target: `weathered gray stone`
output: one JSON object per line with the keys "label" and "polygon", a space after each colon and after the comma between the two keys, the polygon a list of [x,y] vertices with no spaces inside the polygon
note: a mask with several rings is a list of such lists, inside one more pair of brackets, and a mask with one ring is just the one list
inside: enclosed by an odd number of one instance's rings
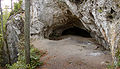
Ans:
{"label": "weathered gray stone", "polygon": [[6,53],[10,55],[10,63],[13,63],[17,61],[18,48],[18,46],[19,48],[18,43],[20,39],[20,35],[24,33],[23,32],[24,23],[22,19],[22,16],[19,14],[16,15],[10,18],[10,21],[9,19],[6,25],[6,29],[7,29],[6,33],[7,37],[7,41],[9,53]]}
{"label": "weathered gray stone", "polygon": [[[97,41],[103,46],[107,49],[111,49],[113,57],[114,55],[115,57],[115,49],[117,48],[117,44],[119,39],[120,25],[120,1],[118,0],[84,0],[76,0],[72,1],[66,0],[31,0],[31,23],[38,23],[36,22],[42,23],[41,26],[41,30],[39,34],[43,34],[45,35],[40,35],[40,37],[49,37],[49,36],[53,31],[57,33],[57,32],[61,33],[61,31],[70,27],[70,23],[72,23],[72,25],[75,25],[77,21],[78,24],[82,24],[82,26],[80,25],[79,27],[88,31],[91,33],[92,37],[96,38]],[[79,2],[81,3],[78,3]]]}
{"label": "weathered gray stone", "polygon": [[[64,30],[74,26],[78,27],[82,29],[84,29],[91,33],[91,36],[95,38],[99,44],[100,44],[106,48],[106,49],[110,49],[112,53],[114,60],[115,58],[115,56],[116,50],[118,46],[118,42],[120,35],[120,1],[118,0],[31,0],[31,22],[30,27],[31,27],[30,31],[31,35],[33,35],[42,38],[49,38],[49,36],[53,33],[58,34],[60,35]],[[10,33],[15,33],[13,34],[17,35],[19,35],[21,31],[18,28],[16,24],[10,24],[14,22],[10,20],[8,22],[9,26],[7,27],[8,33],[8,37],[14,35]],[[16,39],[13,39],[17,41],[18,37],[16,36]],[[18,18],[14,17],[12,18],[17,19],[20,19]],[[14,32],[11,31],[14,29]],[[23,8],[24,10],[24,6],[23,4]],[[10,41],[9,39],[8,42]],[[18,20],[14,20],[16,21]],[[12,42],[11,44],[13,44]],[[18,34],[15,34],[16,33]]]}
{"label": "weathered gray stone", "polygon": [[[47,36],[52,32],[53,28],[58,27],[64,25],[68,24],[69,23],[73,22],[75,23],[72,24],[77,24],[74,22],[82,23],[80,24],[84,25],[80,28],[83,28],[87,30],[92,33],[94,33],[94,36],[99,43],[103,45],[108,50],[112,43],[113,44],[115,44],[111,42],[116,40],[115,38],[113,41],[113,35],[117,33],[117,32],[113,34],[112,35],[112,31],[114,26],[114,30],[118,31],[120,30],[115,30],[119,28],[120,27],[115,27],[119,25],[120,24],[115,22],[119,22],[119,18],[120,14],[119,15],[120,8],[115,5],[118,4],[111,0],[91,0],[83,1],[83,3],[79,4],[78,3],[67,0],[31,0],[31,5],[32,3],[31,10],[31,22],[33,26],[33,23],[37,25],[36,23],[40,23],[40,26],[33,27],[30,28],[35,28],[34,30],[34,32],[36,28],[36,34],[38,31],[37,27],[39,28],[40,27],[41,29],[41,30],[39,29],[40,34],[47,34]],[[45,33],[44,28],[47,32],[48,33]],[[74,21],[77,20],[79,21]],[[42,37],[44,37],[43,35]]]}

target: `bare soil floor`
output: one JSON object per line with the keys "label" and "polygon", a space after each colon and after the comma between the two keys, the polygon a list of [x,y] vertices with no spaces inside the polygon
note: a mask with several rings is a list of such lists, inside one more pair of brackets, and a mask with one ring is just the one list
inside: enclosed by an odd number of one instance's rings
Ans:
{"label": "bare soil floor", "polygon": [[105,51],[105,50],[101,48],[101,46],[97,44],[93,38],[87,38],[78,36],[74,36],[68,35],[70,36],[62,36],[67,38],[58,41],[45,39],[43,40],[38,40],[32,41],[33,46],[39,49],[40,50],[48,51],[47,52],[47,54],[41,58],[41,62],[42,60],[45,64],[41,67],[37,69],[107,69],[107,65],[111,63],[113,61],[111,61],[112,59],[109,51]]}

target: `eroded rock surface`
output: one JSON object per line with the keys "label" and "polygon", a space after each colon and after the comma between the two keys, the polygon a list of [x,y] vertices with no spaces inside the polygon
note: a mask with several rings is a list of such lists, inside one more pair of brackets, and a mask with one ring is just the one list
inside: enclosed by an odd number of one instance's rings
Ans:
{"label": "eroded rock surface", "polygon": [[49,37],[49,36],[54,30],[54,33],[59,34],[61,34],[62,31],[73,26],[77,26],[78,27],[86,30],[91,33],[91,36],[95,38],[101,44],[107,49],[108,49],[112,46],[115,46],[117,42],[119,37],[120,21],[120,10],[119,1],[115,0],[87,0],[83,1],[79,0],[80,1],[76,0],[72,1],[66,0],[32,0],[31,3],[32,3],[31,10],[31,34],[37,34],[41,37]]}
{"label": "eroded rock surface", "polygon": [[[31,34],[33,33],[32,31],[36,31],[36,34],[39,34],[40,37],[45,37],[49,38],[49,35],[52,33],[59,34],[57,35],[61,34],[62,31],[68,28],[73,26],[77,26],[78,27],[86,30],[91,33],[91,36],[95,38],[96,38],[97,42],[103,46],[107,49],[111,49],[113,57],[114,55],[115,57],[115,53],[117,46],[119,38],[120,28],[120,1],[118,0],[70,0],[72,1],[66,0],[32,0],[31,3],[32,4],[31,9]],[[38,26],[37,24],[41,25],[39,26],[41,27],[37,27]],[[115,59],[114,56],[113,58]],[[36,26],[35,25],[36,23]]]}
{"label": "eroded rock surface", "polygon": [[[107,49],[111,49],[113,57],[114,55],[115,57],[115,52],[118,45],[119,36],[120,30],[120,1],[118,0],[31,0],[31,23],[30,28],[31,26],[30,32],[32,36],[36,36],[40,38],[50,38],[48,37],[52,34],[58,35],[57,36],[61,35],[62,32],[66,29],[73,27],[73,26],[78,27],[82,29],[87,30],[90,34],[91,32],[91,36],[96,39],[98,43],[105,47]],[[8,32],[9,30],[11,31],[14,29],[9,29],[13,26],[12,25],[14,26],[14,24],[10,24],[9,26],[11,27],[7,28]],[[16,29],[16,27],[15,25],[14,32],[18,33],[21,31],[15,31],[19,28]],[[11,36],[9,32],[8,35],[9,33],[8,37]],[[9,20],[8,23],[8,25],[10,21],[12,20]],[[24,10],[24,6],[23,4],[23,8]],[[17,38],[19,37],[15,37],[13,38]],[[15,34],[18,35],[20,34]]]}
{"label": "eroded rock surface", "polygon": [[[9,19],[6,25],[6,29],[7,29],[6,33],[7,37],[6,35],[7,39],[7,45],[8,43],[7,47],[8,45],[8,50],[7,48],[8,52],[7,54],[8,54],[10,58],[9,57],[10,61],[11,64],[17,61],[18,47],[19,47],[18,44],[20,39],[20,35],[24,34],[23,33],[23,28],[24,30],[23,26],[24,28],[24,22],[22,18],[22,15],[18,14],[14,16],[12,16],[10,17],[10,21]],[[7,56],[7,58],[8,58],[8,57]]]}

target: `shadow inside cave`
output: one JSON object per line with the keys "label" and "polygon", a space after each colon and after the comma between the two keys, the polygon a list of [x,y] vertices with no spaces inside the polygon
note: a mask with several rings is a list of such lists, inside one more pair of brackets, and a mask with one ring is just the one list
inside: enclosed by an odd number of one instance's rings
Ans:
{"label": "shadow inside cave", "polygon": [[73,26],[73,27],[68,28],[62,31],[62,33],[58,34],[60,33],[52,32],[54,33],[50,34],[49,39],[52,40],[60,40],[65,38],[69,36],[69,35],[72,36],[78,36],[88,38],[92,38],[89,32],[83,29]]}
{"label": "shadow inside cave", "polygon": [[91,38],[91,37],[90,33],[83,29],[81,29],[77,27],[71,27],[73,28],[69,28],[63,31],[61,36],[68,35],[81,36],[82,37]]}

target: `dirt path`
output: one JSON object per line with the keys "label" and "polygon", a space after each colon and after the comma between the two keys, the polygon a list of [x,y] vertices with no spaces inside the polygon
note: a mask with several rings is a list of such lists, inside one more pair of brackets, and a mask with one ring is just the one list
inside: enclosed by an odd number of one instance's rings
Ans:
{"label": "dirt path", "polygon": [[71,36],[67,38],[62,40],[56,41],[44,39],[45,40],[37,40],[32,42],[34,46],[40,50],[44,50],[47,51],[47,55],[41,58],[41,60],[45,62],[46,64],[41,67],[40,69],[106,69],[106,65],[107,67],[108,63],[110,63],[112,58],[111,57],[110,53],[107,51],[102,51],[102,49],[100,48],[96,48],[100,46],[96,44],[95,45],[94,39],[89,38],[85,38],[76,36]]}

